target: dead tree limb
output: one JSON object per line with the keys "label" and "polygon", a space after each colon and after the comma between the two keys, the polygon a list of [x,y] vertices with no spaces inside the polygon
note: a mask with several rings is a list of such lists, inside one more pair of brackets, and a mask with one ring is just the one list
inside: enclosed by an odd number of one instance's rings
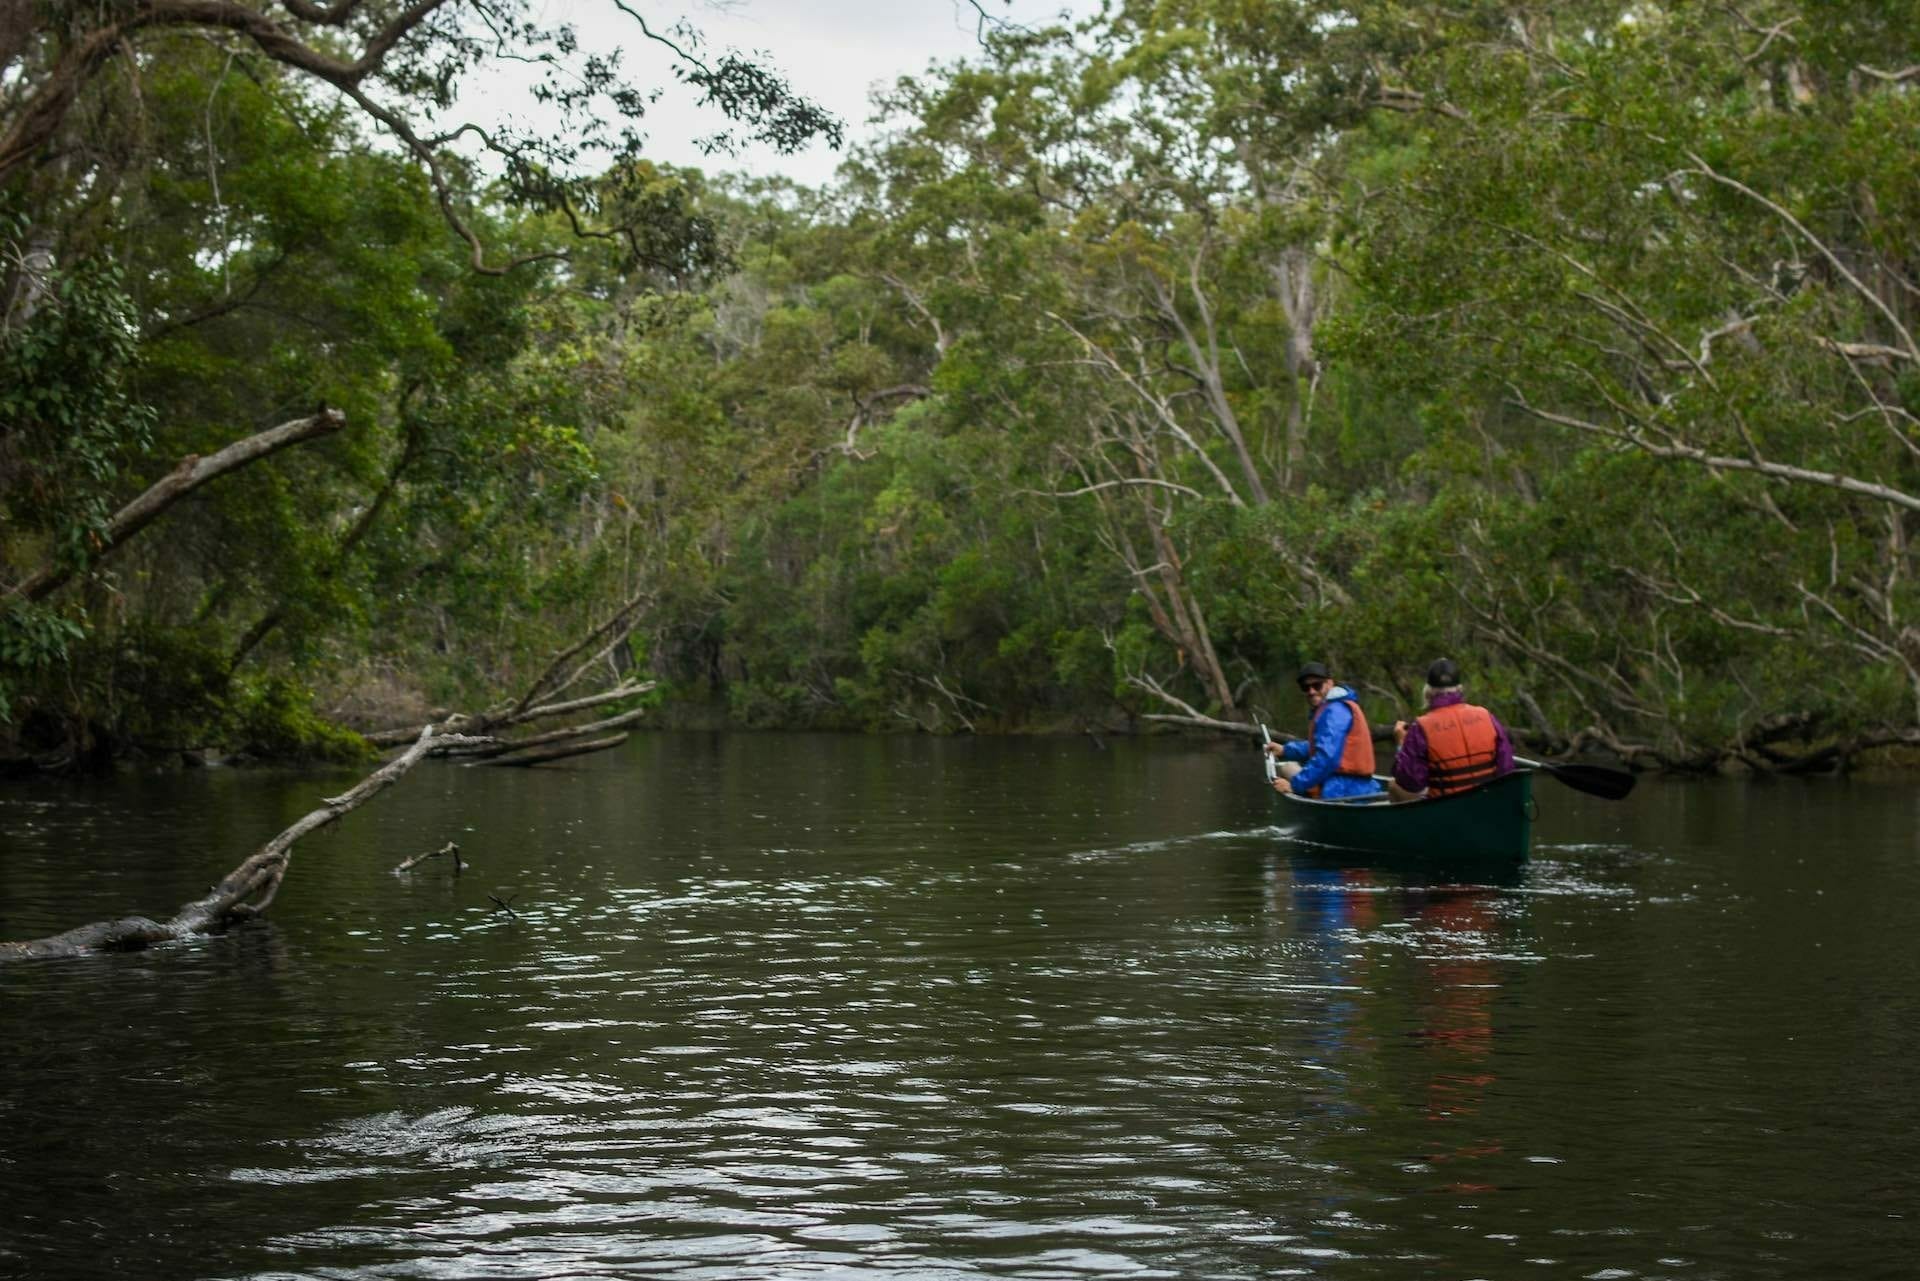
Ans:
{"label": "dead tree limb", "polygon": [[1126,678],[1128,683],[1179,709],[1179,714],[1143,713],[1139,719],[1163,723],[1178,724],[1245,735],[1259,735],[1262,730],[1255,724],[1222,720],[1205,714],[1163,687],[1153,676],[1144,674],[1133,674]]}
{"label": "dead tree limb", "polygon": [[1258,726],[1220,720],[1200,714],[1190,716],[1158,713],[1144,713],[1139,718],[1145,721],[1181,725],[1242,735],[1258,737],[1260,733]]}
{"label": "dead tree limb", "polygon": [[541,750],[518,755],[480,760],[473,764],[492,766],[529,766],[609,749],[623,744],[629,736],[624,732],[616,735],[582,743],[571,741]]}
{"label": "dead tree limb", "polygon": [[591,734],[622,728],[637,721],[652,709],[642,707],[634,709],[602,720],[546,733],[515,741],[502,740],[470,748],[465,747],[454,750],[449,755],[478,758],[482,761],[537,747],[576,740]]}
{"label": "dead tree limb", "polygon": [[[362,736],[366,742],[375,747],[382,748],[392,747],[407,742],[409,736],[415,732],[407,729],[391,729],[368,733]],[[467,719],[464,714],[453,713],[433,722],[437,729],[443,729]]]}
{"label": "dead tree limb", "polygon": [[[646,693],[655,688],[657,682],[648,681],[621,685],[614,689],[572,700],[533,707],[519,714],[482,714],[478,717],[456,712],[436,722],[436,732],[456,730],[470,735],[574,712]],[[364,735],[367,742],[378,747],[390,747],[405,742],[417,731],[410,729],[396,729],[375,732]]]}
{"label": "dead tree limb", "polygon": [[[561,693],[581,677],[585,671],[630,634],[638,620],[638,610],[652,597],[650,592],[640,592],[629,598],[605,621],[575,643],[558,653],[524,693],[508,715],[513,716],[524,714],[537,698],[547,698]],[[557,675],[565,664],[588,647],[603,642],[602,647],[564,678],[556,680]]]}
{"label": "dead tree limb", "polygon": [[395,875],[406,873],[419,864],[441,856],[451,854],[456,876],[460,873],[464,865],[460,857],[458,844],[449,840],[440,848],[410,857],[392,870]]}
{"label": "dead tree limb", "polygon": [[134,916],[86,925],[43,939],[0,944],[0,960],[75,956],[98,951],[135,950],[159,943],[215,932],[234,922],[259,914],[271,903],[285,875],[296,841],[330,824],[390,786],[427,755],[449,741],[450,736],[437,736],[433,726],[426,726],[407,753],[387,763],[341,795],[322,799],[322,804],[263,845],[199,899],[187,903],[167,922]]}
{"label": "dead tree limb", "polygon": [[532,708],[519,716],[513,723],[523,724],[536,719],[567,714],[621,699],[649,692],[656,687],[657,682],[647,681],[623,685],[612,690],[559,703],[551,703]]}

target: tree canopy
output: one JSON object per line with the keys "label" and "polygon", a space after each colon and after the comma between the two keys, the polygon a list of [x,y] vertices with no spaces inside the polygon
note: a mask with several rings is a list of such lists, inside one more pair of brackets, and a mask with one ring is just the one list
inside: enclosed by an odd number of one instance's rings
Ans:
{"label": "tree canopy", "polygon": [[[1385,723],[1415,705],[1427,661],[1444,652],[1540,751],[1595,749],[1666,768],[1815,768],[1920,738],[1920,642],[1910,535],[1920,504],[1920,157],[1920,5],[1876,3],[1116,2],[1079,28],[984,27],[978,54],[890,85],[873,130],[826,189],[658,166],[645,156],[646,81],[519,0],[127,0],[48,8],[16,1],[0,47],[0,593],[0,709],[13,758],[55,764],[213,744],[276,753],[351,749],[343,728],[510,689],[564,643],[629,608],[637,628],[602,661],[663,680],[667,715],[691,722],[954,732],[1294,719],[1290,674],[1307,657],[1331,662]],[[724,134],[792,146],[840,128],[769,69],[614,0],[651,72],[693,84]],[[461,83],[497,58],[524,60],[555,125],[535,136],[493,132],[462,117]],[[273,431],[272,448],[191,482],[223,450]]]}

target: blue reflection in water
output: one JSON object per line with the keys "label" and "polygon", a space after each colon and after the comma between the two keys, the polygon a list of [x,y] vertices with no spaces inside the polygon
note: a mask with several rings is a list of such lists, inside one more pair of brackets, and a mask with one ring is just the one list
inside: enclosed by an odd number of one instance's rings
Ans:
{"label": "blue reflection in water", "polygon": [[[1308,1038],[1330,1064],[1345,1064],[1352,1046],[1360,1009],[1357,971],[1364,963],[1364,954],[1357,948],[1354,934],[1374,927],[1379,912],[1374,897],[1364,892],[1372,883],[1365,870],[1296,864],[1292,869],[1289,898],[1291,917],[1299,931],[1318,946],[1319,963],[1316,976],[1327,992],[1322,1016]],[[1331,1103],[1332,1112],[1357,1111],[1349,1098]]]}

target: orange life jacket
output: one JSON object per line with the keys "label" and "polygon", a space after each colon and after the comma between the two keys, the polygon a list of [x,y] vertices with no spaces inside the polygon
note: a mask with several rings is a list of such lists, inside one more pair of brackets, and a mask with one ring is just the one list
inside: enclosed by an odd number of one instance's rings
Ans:
{"label": "orange life jacket", "polygon": [[1492,779],[1496,770],[1497,735],[1491,714],[1484,708],[1462,702],[1430,710],[1417,719],[1426,736],[1428,769],[1428,796],[1441,796],[1470,789]]}
{"label": "orange life jacket", "polygon": [[[1335,773],[1371,779],[1376,765],[1371,732],[1360,705],[1350,697],[1342,701],[1351,709],[1353,718],[1344,742],[1340,761]],[[1333,704],[1324,701],[1315,711],[1308,731],[1311,740],[1319,718]],[[1308,794],[1315,797],[1320,796],[1321,788],[1317,786],[1309,790]]]}

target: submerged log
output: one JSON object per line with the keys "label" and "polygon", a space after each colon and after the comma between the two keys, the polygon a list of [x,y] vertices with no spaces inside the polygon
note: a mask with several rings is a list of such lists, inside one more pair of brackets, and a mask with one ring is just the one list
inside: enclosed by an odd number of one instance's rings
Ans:
{"label": "submerged log", "polygon": [[234,922],[258,915],[270,904],[284,878],[295,841],[329,825],[389,787],[425,757],[441,747],[461,740],[454,736],[436,734],[434,726],[426,726],[408,750],[338,796],[321,799],[323,804],[268,841],[200,898],[183,905],[171,919],[163,922],[136,916],[95,923],[37,940],[0,943],[0,960],[75,956],[97,951],[134,949],[216,931]]}
{"label": "submerged log", "polygon": [[529,766],[610,749],[624,743],[630,735],[622,733],[617,735],[580,743],[570,741],[540,750],[512,756],[502,756],[473,761],[472,765],[495,766]]}
{"label": "submerged log", "polygon": [[459,875],[464,865],[459,853],[459,846],[454,842],[448,841],[440,848],[410,857],[393,869],[395,875],[406,873],[419,864],[451,853],[455,875]]}

